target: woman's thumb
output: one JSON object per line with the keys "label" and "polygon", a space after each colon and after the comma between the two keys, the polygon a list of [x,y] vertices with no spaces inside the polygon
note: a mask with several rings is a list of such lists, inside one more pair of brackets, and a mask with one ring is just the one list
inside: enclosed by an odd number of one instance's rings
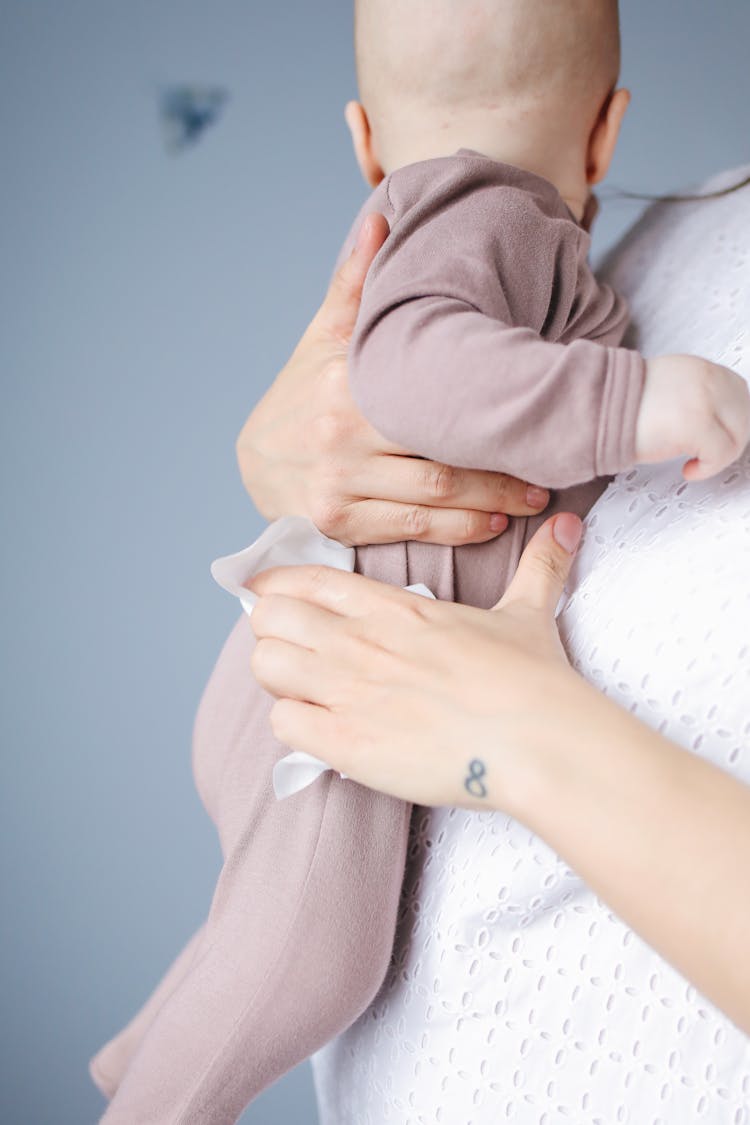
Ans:
{"label": "woman's thumb", "polygon": [[387,220],[377,212],[366,217],[359,231],[354,250],[335,274],[318,318],[324,327],[338,336],[348,340],[353,331],[358,312],[365,279],[372,262],[388,236],[389,228]]}
{"label": "woman's thumb", "polygon": [[546,521],[533,537],[523,553],[515,575],[503,597],[494,608],[499,610],[511,603],[523,603],[529,608],[539,610],[553,615],[564,589],[583,530],[581,521],[577,516],[564,512]]}

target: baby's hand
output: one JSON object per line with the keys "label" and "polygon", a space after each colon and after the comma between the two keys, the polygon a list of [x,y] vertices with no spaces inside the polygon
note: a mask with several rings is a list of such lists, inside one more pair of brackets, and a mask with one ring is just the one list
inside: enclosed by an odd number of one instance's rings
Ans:
{"label": "baby's hand", "polygon": [[636,428],[636,458],[639,463],[659,462],[682,456],[690,457],[683,469],[684,478],[693,481],[704,480],[718,473],[736,459],[750,439],[750,393],[744,380],[730,369],[693,356],[665,356],[648,361],[644,392]]}

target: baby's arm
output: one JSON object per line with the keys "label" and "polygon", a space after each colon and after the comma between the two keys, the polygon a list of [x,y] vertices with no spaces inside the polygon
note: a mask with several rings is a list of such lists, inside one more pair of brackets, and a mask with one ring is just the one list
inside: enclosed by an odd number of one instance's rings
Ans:
{"label": "baby's arm", "polygon": [[[599,343],[618,339],[617,327],[624,328],[624,308],[608,289],[598,287],[569,228],[559,247],[540,245],[538,278],[518,279],[515,275],[532,260],[527,241],[534,237],[513,214],[503,215],[503,193],[466,193],[447,207],[418,207],[397,220],[368,277],[350,355],[350,384],[355,401],[373,426],[387,438],[423,456],[466,467],[503,471],[557,489],[619,471],[641,461],[665,460],[682,454],[692,458],[685,475],[694,478],[710,475],[732,461],[748,437],[748,396],[740,379],[723,368],[686,357],[669,357],[647,364],[636,352]],[[540,323],[563,312],[568,339],[580,330],[582,338],[567,344],[551,343],[531,328],[511,327],[518,314],[518,293],[501,291],[503,274],[520,283],[525,315],[530,305]]]}
{"label": "baby's arm", "polygon": [[349,371],[352,395],[369,422],[386,438],[422,456],[459,466],[505,472],[550,488],[561,488],[617,472],[635,463],[635,433],[645,377],[644,361],[636,353],[581,340],[565,346],[544,341],[532,329],[512,327],[481,312],[464,300],[446,294],[410,298],[363,325],[353,342]]}
{"label": "baby's arm", "polygon": [[[493,182],[465,182],[457,175],[413,188],[408,170],[389,176],[387,198],[392,207],[391,234],[369,270],[349,355],[349,380],[353,397],[367,419],[384,437],[420,455],[462,467],[500,471],[557,489],[613,473],[634,463],[636,426],[645,376],[645,363],[637,353],[597,342],[618,342],[626,323],[624,307],[610,290],[600,288],[585,265],[586,236],[567,220],[546,220],[524,194]],[[543,339],[541,334],[575,341],[564,345]]]}

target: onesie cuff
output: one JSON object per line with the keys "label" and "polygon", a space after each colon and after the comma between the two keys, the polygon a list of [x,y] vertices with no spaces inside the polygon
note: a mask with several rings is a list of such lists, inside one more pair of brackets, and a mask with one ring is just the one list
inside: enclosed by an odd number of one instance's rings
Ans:
{"label": "onesie cuff", "polygon": [[608,369],[604,387],[596,452],[596,476],[610,476],[636,465],[636,429],[646,376],[646,361],[638,352],[622,348],[609,348],[608,353]]}

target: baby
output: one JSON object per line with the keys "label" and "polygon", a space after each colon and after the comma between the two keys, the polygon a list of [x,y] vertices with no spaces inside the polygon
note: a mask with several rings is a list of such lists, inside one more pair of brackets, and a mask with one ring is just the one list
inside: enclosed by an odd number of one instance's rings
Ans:
{"label": "baby", "polygon": [[[356,552],[356,570],[398,585],[423,582],[438,596],[488,608],[500,598],[528,538],[553,510],[588,511],[612,474],[637,464],[686,456],[685,477],[695,480],[717,473],[737,456],[750,434],[750,402],[744,382],[730,371],[694,357],[644,358],[619,346],[626,326],[624,305],[611,290],[598,284],[587,263],[592,187],[606,175],[629,97],[618,89],[619,43],[617,0],[358,0],[356,43],[362,102],[346,109],[357,158],[374,192],[363,210],[384,212],[392,229],[368,276],[351,351],[351,391],[366,417],[382,434],[415,453],[457,466],[501,470],[559,491],[544,517],[515,521],[505,536],[485,545],[455,548],[409,543],[362,548]],[[218,827],[225,861],[207,920],[131,1024],[96,1056],[91,1071],[105,1094],[115,1095],[104,1120],[128,1125],[232,1122],[261,1089],[355,1020],[376,995],[391,953],[408,836],[411,807],[330,773],[285,801],[274,799],[271,770],[287,750],[274,740],[267,725],[271,701],[250,681],[245,619],[229,639],[204,696],[196,727],[195,766],[200,795]],[[361,215],[342,252],[350,250]]]}

